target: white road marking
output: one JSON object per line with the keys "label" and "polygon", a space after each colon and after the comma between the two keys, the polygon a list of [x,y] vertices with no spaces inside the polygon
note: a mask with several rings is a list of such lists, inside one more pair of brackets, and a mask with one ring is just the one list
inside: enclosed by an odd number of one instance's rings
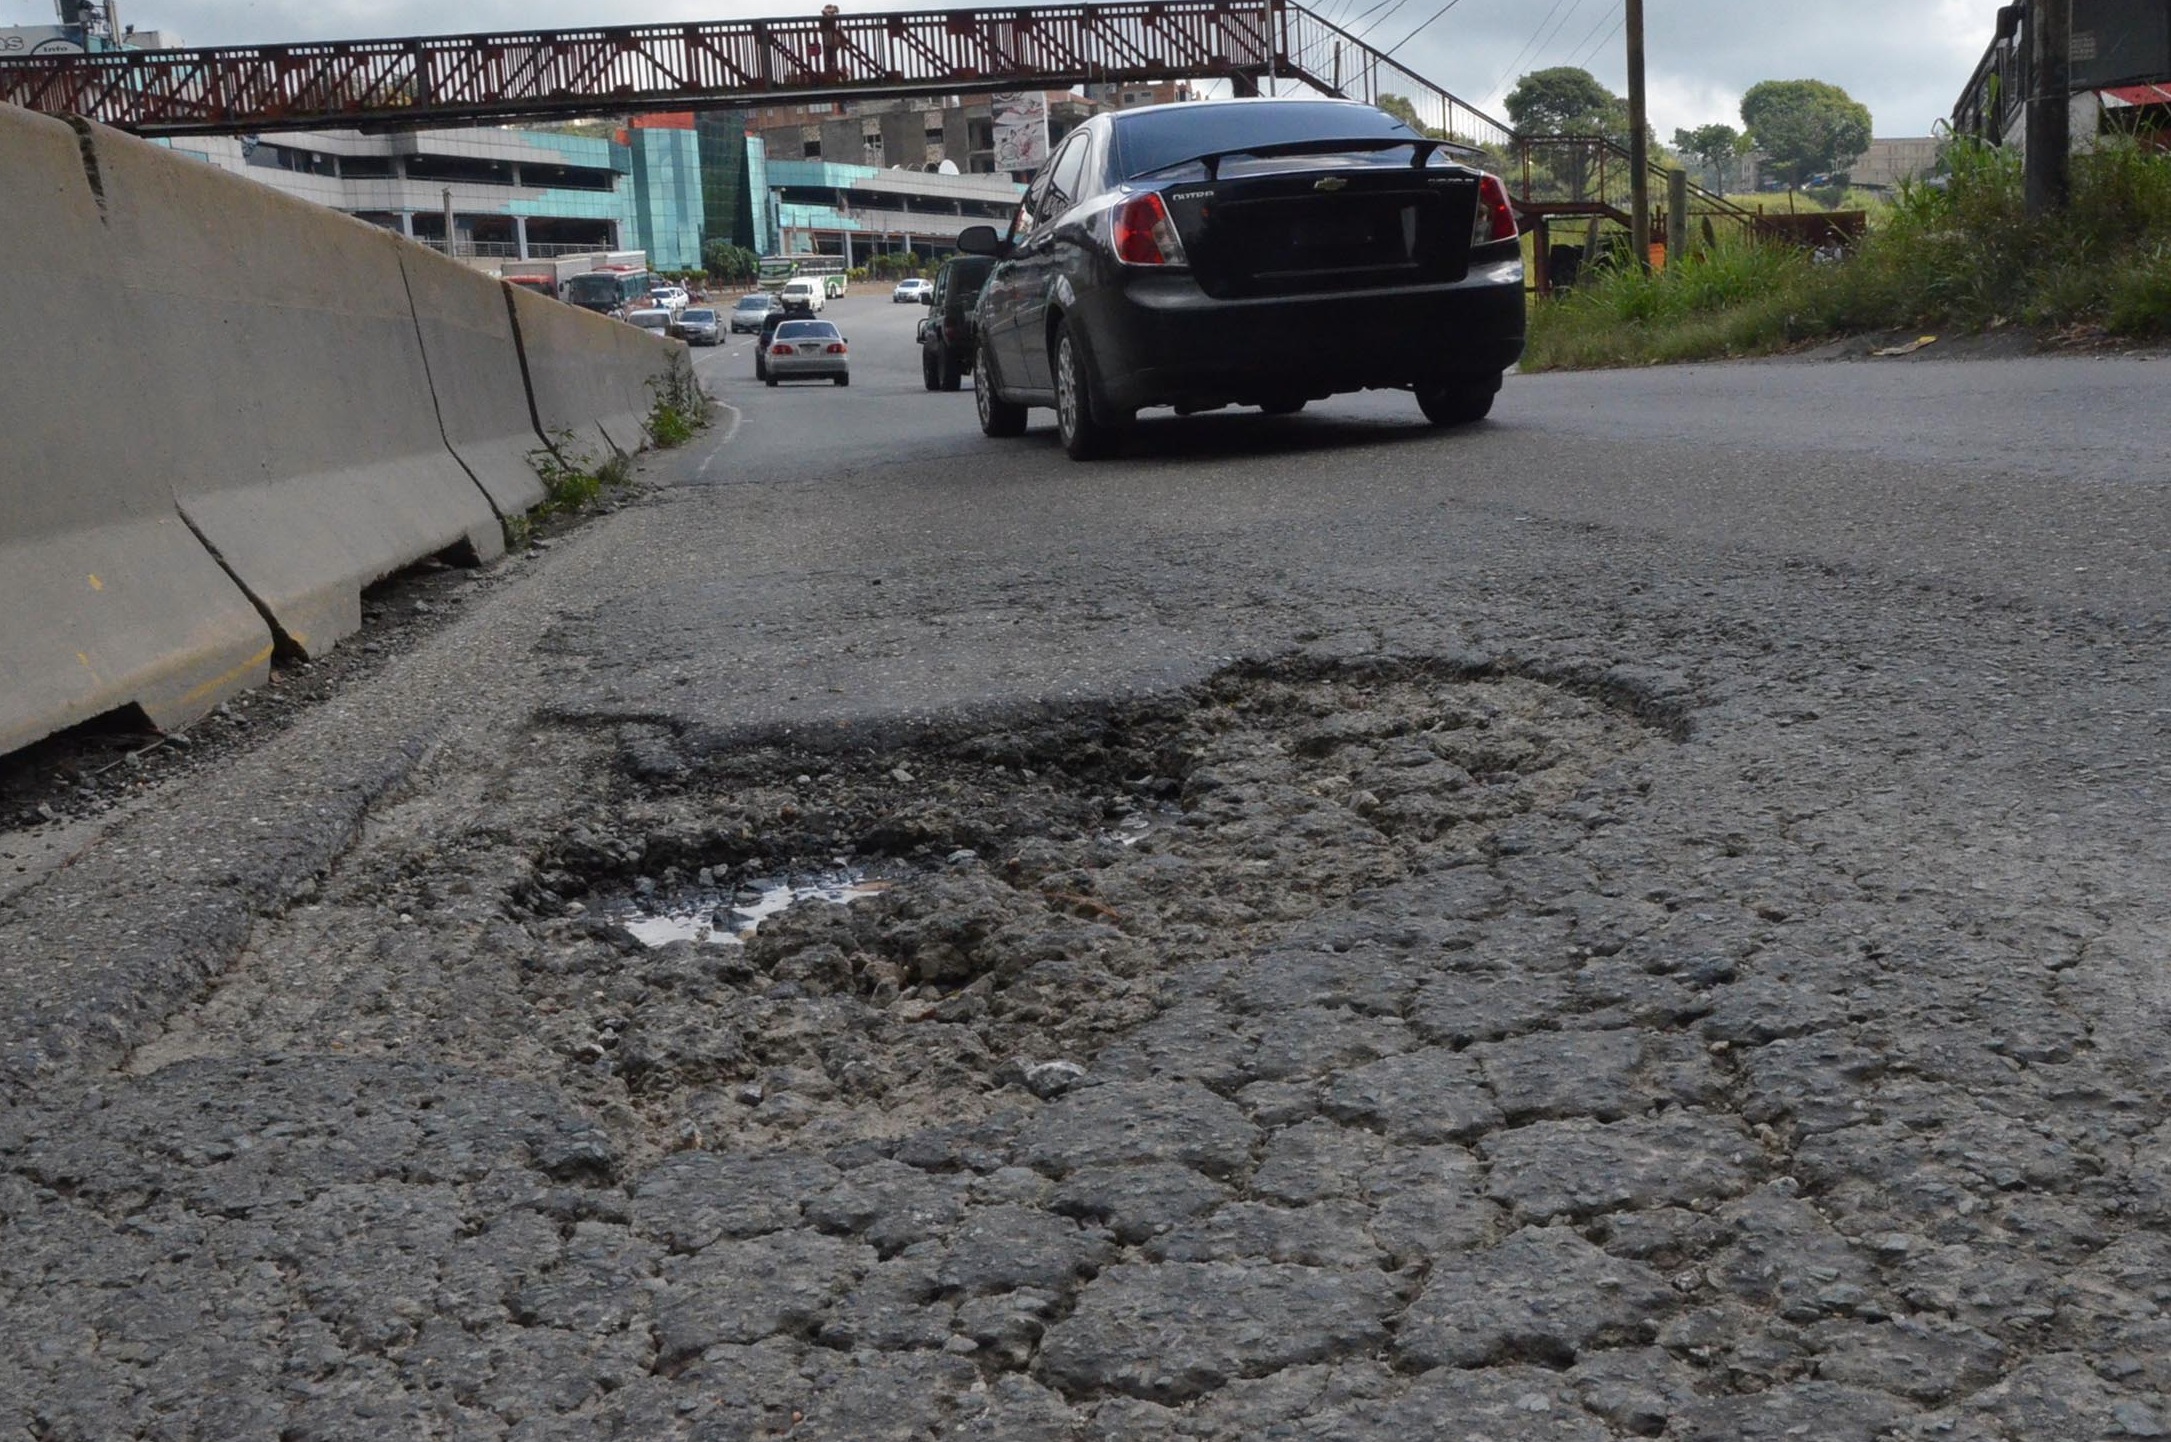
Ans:
{"label": "white road marking", "polygon": [[718,405],[730,416],[728,428],[714,442],[697,470],[697,475],[705,476],[725,446],[733,440],[743,418],[741,410],[727,402],[718,401]]}

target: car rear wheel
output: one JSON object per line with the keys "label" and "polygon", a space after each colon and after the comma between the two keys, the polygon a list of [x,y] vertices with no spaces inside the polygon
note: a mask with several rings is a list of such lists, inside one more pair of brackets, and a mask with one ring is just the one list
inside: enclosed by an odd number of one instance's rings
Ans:
{"label": "car rear wheel", "polygon": [[850,378],[848,374],[834,376],[834,384],[839,387],[845,387],[850,385]]}
{"label": "car rear wheel", "polygon": [[773,389],[779,385],[779,378],[773,375],[765,376],[765,384]]}
{"label": "car rear wheel", "polygon": [[940,346],[937,385],[940,390],[954,392],[961,388],[963,373],[963,365],[957,352],[948,345]]}
{"label": "car rear wheel", "polygon": [[1299,413],[1307,403],[1303,398],[1287,398],[1260,403],[1259,408],[1263,414],[1271,416],[1284,416]]}
{"label": "car rear wheel", "polygon": [[1484,419],[1489,413],[1500,384],[1498,376],[1453,377],[1437,382],[1421,383],[1415,388],[1417,401],[1424,415],[1434,426],[1449,427],[1470,424]]}
{"label": "car rear wheel", "polygon": [[1100,459],[1114,450],[1120,437],[1118,430],[1094,418],[1090,372],[1081,349],[1067,321],[1058,324],[1053,354],[1058,436],[1072,460]]}
{"label": "car rear wheel", "polygon": [[924,387],[930,391],[941,389],[938,365],[933,349],[922,346],[922,370]]}
{"label": "car rear wheel", "polygon": [[1027,407],[1003,399],[1000,395],[990,359],[983,349],[979,359],[975,384],[976,411],[983,434],[993,438],[1008,438],[1023,434],[1027,423]]}

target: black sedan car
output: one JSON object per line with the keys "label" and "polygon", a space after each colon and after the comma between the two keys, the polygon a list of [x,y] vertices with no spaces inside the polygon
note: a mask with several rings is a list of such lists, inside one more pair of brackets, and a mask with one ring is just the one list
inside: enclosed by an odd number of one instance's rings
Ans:
{"label": "black sedan car", "polygon": [[1007,237],[984,225],[962,233],[959,248],[999,258],[979,298],[976,398],[982,429],[992,437],[1021,434],[1030,405],[1053,406],[1064,447],[1080,460],[1110,451],[1140,408],[1171,405],[1182,413],[1240,404],[1290,414],[1311,400],[1368,388],[1407,388],[1433,423],[1453,426],[1483,419],[1524,338],[1524,275],[1516,220],[1503,183],[1374,107],[1341,100],[1259,99],[1158,106],[1095,117],[1066,137],[1030,185]]}

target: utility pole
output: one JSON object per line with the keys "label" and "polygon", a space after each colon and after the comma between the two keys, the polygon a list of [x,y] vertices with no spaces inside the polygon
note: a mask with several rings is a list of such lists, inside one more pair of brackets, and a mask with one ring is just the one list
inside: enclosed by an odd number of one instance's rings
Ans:
{"label": "utility pole", "polygon": [[2070,50],[2071,0],[2030,0],[2025,21],[2029,55],[2024,186],[2026,208],[2031,215],[2040,216],[2064,210],[2069,193],[2070,127]]}
{"label": "utility pole", "polygon": [[1651,235],[1647,109],[1646,105],[1644,0],[1625,0],[1625,24],[1627,39],[1627,85],[1631,186],[1631,240],[1637,266],[1649,266]]}

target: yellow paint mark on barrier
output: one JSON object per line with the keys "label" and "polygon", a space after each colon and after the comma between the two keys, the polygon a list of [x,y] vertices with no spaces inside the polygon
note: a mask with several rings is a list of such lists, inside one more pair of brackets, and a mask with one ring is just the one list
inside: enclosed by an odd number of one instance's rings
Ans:
{"label": "yellow paint mark on barrier", "polygon": [[76,653],[79,661],[86,669],[92,669],[92,664],[87,654],[80,651]]}
{"label": "yellow paint mark on barrier", "polygon": [[273,646],[266,646],[247,661],[185,693],[181,700],[182,705],[193,704],[202,698],[225,687],[231,682],[268,661],[273,653]]}
{"label": "yellow paint mark on barrier", "polygon": [[99,577],[95,574],[91,574],[88,578],[89,584],[93,590],[102,592],[105,588],[103,583]]}

